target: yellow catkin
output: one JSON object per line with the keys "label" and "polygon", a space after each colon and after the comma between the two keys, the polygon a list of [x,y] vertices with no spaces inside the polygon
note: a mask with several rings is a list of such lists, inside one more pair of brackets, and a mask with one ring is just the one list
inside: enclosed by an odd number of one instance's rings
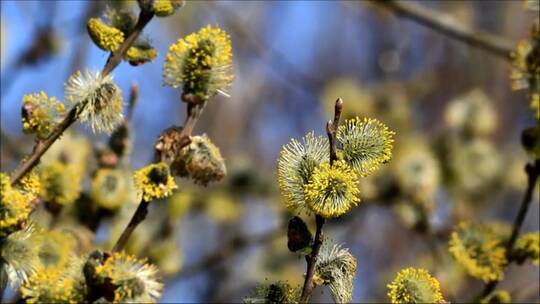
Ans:
{"label": "yellow catkin", "polygon": [[325,163],[315,168],[314,172],[309,183],[305,187],[305,191],[306,203],[313,212],[326,218],[337,217],[347,212],[352,207],[358,204],[360,200],[360,191],[357,184],[357,174],[344,162],[340,161],[336,161],[331,167],[329,163]]}
{"label": "yellow catkin", "polygon": [[153,265],[147,264],[145,260],[140,260],[135,257],[122,252],[114,252],[102,265],[95,267],[95,276],[100,281],[109,280],[115,286],[114,293],[114,302],[155,302],[161,295],[163,284],[157,281],[157,268]]}
{"label": "yellow catkin", "polygon": [[66,275],[65,269],[52,269],[45,271],[39,271],[30,276],[28,280],[22,284],[19,290],[26,303],[77,303],[84,300],[82,293],[83,289],[79,287],[74,277]]}
{"label": "yellow catkin", "polygon": [[537,232],[532,232],[526,233],[519,237],[516,243],[515,249],[517,253],[524,256],[526,258],[530,259],[533,264],[539,266],[540,264],[540,232],[536,231]]}
{"label": "yellow catkin", "polygon": [[328,161],[329,153],[328,140],[321,136],[315,136],[312,131],[303,137],[301,141],[293,139],[287,144],[282,147],[278,161],[277,171],[279,188],[286,207],[290,210],[296,212],[311,212],[306,203],[304,188],[309,182],[315,168],[321,164]]}
{"label": "yellow catkin", "polygon": [[155,48],[149,47],[144,47],[131,46],[127,51],[124,57],[126,60],[133,64],[145,63],[146,62],[154,60],[157,56],[157,51]]}
{"label": "yellow catkin", "polygon": [[388,296],[392,303],[444,303],[445,301],[441,293],[439,282],[429,274],[427,270],[423,269],[417,269],[410,267],[399,271],[396,277],[391,283],[387,285],[388,289]]}
{"label": "yellow catkin", "polygon": [[129,200],[129,193],[130,189],[128,184],[130,181],[125,175],[123,171],[119,169],[102,168],[98,170],[92,179],[91,186],[91,198],[97,205],[105,209],[116,210]]}
{"label": "yellow catkin", "polygon": [[74,165],[69,165],[57,160],[47,164],[44,164],[40,169],[40,179],[42,183],[41,194],[46,201],[53,202],[62,205],[72,204],[80,195],[83,186],[81,185],[83,176],[81,174]]}
{"label": "yellow catkin", "polygon": [[533,25],[530,39],[521,41],[518,45],[516,49],[512,54],[512,70],[510,75],[512,90],[528,89],[530,101],[530,106],[536,118],[540,120],[540,60],[538,54],[540,51],[540,24],[537,20]]}
{"label": "yellow catkin", "polygon": [[91,18],[87,23],[87,30],[92,40],[97,46],[103,50],[113,52],[123,43],[124,39],[124,35],[122,31],[113,27],[109,26],[104,23],[98,18]]}
{"label": "yellow catkin", "polygon": [[210,182],[220,181],[226,174],[226,165],[218,147],[214,144],[206,134],[201,135],[203,136],[192,136],[190,144],[180,150],[171,166],[173,174],[185,177],[189,177],[193,179],[196,184],[200,184],[205,186]]}
{"label": "yellow catkin", "polygon": [[154,199],[164,198],[170,196],[177,187],[173,177],[170,174],[169,167],[163,163],[158,163],[156,164],[152,164],[139,170],[134,173],[134,181],[136,187],[141,194],[143,199],[148,202]]}
{"label": "yellow catkin", "polygon": [[113,80],[111,75],[102,76],[100,72],[92,72],[87,70],[83,72],[79,71],[70,76],[65,86],[65,91],[66,99],[79,108],[78,117],[81,121],[89,124],[94,132],[104,132],[110,134],[120,123],[123,119],[123,100],[120,88],[116,84]]}
{"label": "yellow catkin", "polygon": [[19,229],[20,224],[27,220],[31,210],[30,205],[31,201],[37,198],[37,193],[35,192],[39,187],[34,177],[28,177],[23,179],[24,183],[21,190],[18,185],[16,186],[12,186],[8,175],[0,171],[0,236],[4,237]]}
{"label": "yellow catkin", "polygon": [[475,224],[464,222],[459,224],[456,230],[452,232],[449,244],[449,250],[451,254],[461,266],[463,266],[470,275],[486,282],[502,280],[504,275],[504,267],[507,263],[506,255],[506,251],[504,247],[504,236],[495,225],[479,224]]}
{"label": "yellow catkin", "polygon": [[62,103],[54,97],[48,97],[45,92],[43,92],[23,96],[22,119],[23,132],[27,133],[35,133],[39,139],[43,139],[47,137],[64,116],[66,111],[64,104]]}
{"label": "yellow catkin", "polygon": [[166,17],[171,15],[175,13],[177,9],[181,7],[185,1],[181,0],[154,0],[153,5],[153,9],[156,16],[161,17]]}
{"label": "yellow catkin", "polygon": [[191,94],[203,101],[208,99],[219,92],[223,92],[231,83],[235,76],[231,73],[232,55],[232,48],[230,38],[228,34],[218,27],[206,26],[196,33],[193,33],[179,40],[170,46],[169,51],[165,59],[163,70],[164,83],[175,88],[182,86],[184,94]]}
{"label": "yellow catkin", "polygon": [[382,164],[388,162],[391,158],[394,139],[393,138],[394,132],[389,130],[387,126],[375,119],[369,118],[361,118],[357,117],[352,119],[347,120],[344,124],[339,126],[336,135],[337,142],[342,146],[339,152],[339,156],[346,162],[362,177],[366,176],[374,172]]}

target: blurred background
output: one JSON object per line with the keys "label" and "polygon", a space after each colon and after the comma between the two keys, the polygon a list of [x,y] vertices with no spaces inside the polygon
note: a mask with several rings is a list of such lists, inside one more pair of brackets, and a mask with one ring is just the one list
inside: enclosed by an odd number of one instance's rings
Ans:
{"label": "blurred background", "polygon": [[[300,256],[289,252],[286,245],[286,224],[291,215],[285,211],[277,188],[276,163],[282,145],[313,130],[322,135],[336,97],[344,98],[345,117],[365,116],[378,118],[397,133],[392,161],[374,176],[360,180],[363,203],[342,218],[330,220],[325,231],[326,236],[348,248],[358,261],[353,300],[357,302],[387,301],[386,285],[402,267],[425,267],[440,281],[446,300],[466,301],[483,289],[481,281],[469,277],[449,255],[447,245],[450,231],[459,220],[513,222],[527,181],[522,169],[529,158],[520,146],[519,136],[524,128],[535,124],[525,91],[511,91],[510,79],[511,66],[508,60],[447,37],[409,19],[398,18],[389,10],[367,1],[252,1],[190,1],[172,17],[154,19],[144,31],[158,52],[157,60],[137,67],[122,63],[113,74],[127,101],[132,83],[139,85],[139,101],[134,110],[130,165],[137,169],[152,161],[155,138],[166,128],[182,123],[186,112],[178,91],[162,85],[162,64],[170,44],[208,24],[217,25],[230,34],[233,46],[235,79],[228,98],[219,96],[212,100],[199,121],[194,133],[206,133],[220,148],[229,173],[221,182],[204,187],[179,180],[179,192],[166,202],[151,204],[149,219],[139,228],[128,249],[157,263],[167,280],[162,302],[239,302],[258,284],[282,280],[301,285],[306,261]],[[41,91],[63,100],[64,81],[78,69],[100,70],[109,55],[93,45],[86,32],[87,19],[103,15],[107,1],[1,1],[1,171],[12,171],[23,156],[32,150],[33,138],[21,132],[21,102],[23,95]],[[523,1],[420,1],[415,3],[452,16],[462,24],[503,37],[513,44],[528,37],[534,14],[523,9]],[[516,301],[539,302],[539,269],[534,265],[511,266],[500,286],[508,290]],[[95,242],[106,249],[110,236],[125,224],[133,210],[133,205],[103,221],[95,233]],[[149,246],[163,214],[174,218],[166,241]],[[75,136],[85,136],[96,150],[109,139],[77,124],[73,127]],[[539,229],[538,192],[523,226],[525,232]],[[321,287],[314,292],[314,302],[331,301],[328,292]],[[88,190],[96,160],[89,156],[88,174],[82,188]],[[313,218],[303,218],[313,227]]]}

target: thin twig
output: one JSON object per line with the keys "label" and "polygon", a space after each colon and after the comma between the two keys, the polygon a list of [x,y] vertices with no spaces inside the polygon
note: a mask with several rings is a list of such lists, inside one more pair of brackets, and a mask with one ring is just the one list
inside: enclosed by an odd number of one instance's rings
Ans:
{"label": "thin twig", "polygon": [[518,236],[520,230],[523,223],[532,199],[533,194],[536,183],[540,174],[540,159],[538,159],[533,163],[526,164],[525,171],[528,177],[528,185],[524,196],[523,201],[517,216],[513,224],[513,228],[511,236],[507,245],[507,254],[513,249]]}
{"label": "thin twig", "polygon": [[[306,275],[303,286],[300,302],[305,303],[309,301],[313,288],[313,277],[320,249],[323,243],[323,227],[325,223],[325,218],[319,215],[316,215],[316,233],[312,247],[312,251],[310,255],[306,256],[307,268]],[[339,122],[340,116],[342,111],[343,103],[342,99],[338,98],[335,103],[334,119],[328,122],[326,128],[329,141],[330,151],[330,166],[338,159],[337,158],[335,143],[335,135]]]}
{"label": "thin twig", "polygon": [[141,10],[138,20],[133,30],[116,51],[112,53],[107,62],[101,73],[103,77],[107,75],[111,72],[121,63],[124,55],[127,51],[130,48],[146,26],[154,16],[153,11]]}
{"label": "thin twig", "polygon": [[[512,260],[512,253],[519,234],[521,228],[532,200],[533,195],[536,184],[538,179],[540,175],[540,159],[536,159],[533,163],[528,163],[525,167],[525,171],[528,177],[528,184],[518,213],[514,221],[511,235],[509,240],[506,246],[506,253],[507,259],[511,264]],[[481,294],[478,298],[484,297],[488,295],[495,289],[499,282],[500,281],[492,281],[487,284]]]}
{"label": "thin twig", "polygon": [[39,161],[41,157],[50,147],[63,133],[69,127],[76,121],[77,117],[77,108],[73,107],[68,113],[64,120],[58,124],[51,134],[44,140],[38,140],[35,145],[32,153],[28,158],[24,159],[21,165],[12,173],[11,177],[11,181],[12,185],[15,184],[35,166],[36,166]]}
{"label": "thin twig", "polygon": [[312,252],[310,256],[306,256],[307,266],[307,270],[305,279],[300,300],[301,303],[307,303],[311,295],[313,288],[313,277],[318,257],[319,252],[323,242],[323,227],[325,222],[325,218],[319,215],[316,215],[316,232],[314,242],[312,246]]}
{"label": "thin twig", "polygon": [[[38,140],[34,146],[33,151],[11,175],[11,183],[15,184],[34,167],[36,166],[42,156],[50,147],[77,119],[77,114],[80,109],[73,107],[68,113],[64,120],[58,124],[51,134],[44,140]],[[113,71],[120,63],[124,55],[135,41],[144,28],[153,17],[154,16],[153,12],[148,12],[144,10],[141,10],[138,21],[133,30],[116,51],[111,54],[101,72],[102,77],[107,75]]]}
{"label": "thin twig", "polygon": [[402,16],[413,20],[449,37],[463,42],[467,44],[484,50],[508,60],[515,47],[514,43],[502,37],[485,32],[475,30],[451,16],[446,14],[435,11],[409,1],[404,1],[388,0],[380,1],[372,0],[374,3],[379,4],[389,9]]}
{"label": "thin twig", "polygon": [[149,202],[142,199],[130,221],[122,233],[112,250],[114,252],[118,252],[124,248],[131,235],[135,229],[146,217],[148,213],[148,208]]}

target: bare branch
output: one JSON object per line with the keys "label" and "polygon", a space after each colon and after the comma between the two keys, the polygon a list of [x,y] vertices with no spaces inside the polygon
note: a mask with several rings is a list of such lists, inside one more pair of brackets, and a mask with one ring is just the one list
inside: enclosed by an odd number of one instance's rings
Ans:
{"label": "bare branch", "polygon": [[480,48],[493,54],[504,58],[510,61],[510,56],[515,47],[514,43],[502,37],[485,32],[477,31],[460,22],[452,16],[429,9],[417,4],[407,1],[386,0],[382,1],[370,0],[375,3],[385,7],[393,11],[397,14],[415,21],[447,36],[465,43],[474,47]]}

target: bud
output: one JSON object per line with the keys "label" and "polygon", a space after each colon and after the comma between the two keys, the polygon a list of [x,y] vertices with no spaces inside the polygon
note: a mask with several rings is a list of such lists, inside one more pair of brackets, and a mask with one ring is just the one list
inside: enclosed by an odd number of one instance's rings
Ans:
{"label": "bud", "polygon": [[540,127],[536,126],[538,127],[531,127],[524,129],[521,135],[521,141],[522,145],[527,152],[532,156],[536,158],[540,158]]}
{"label": "bud", "polygon": [[226,168],[225,163],[217,146],[211,142],[210,138],[205,133],[201,136],[195,136],[191,138],[191,143],[180,150],[171,166],[171,169],[174,175],[178,175],[182,177],[189,177],[193,179],[196,184],[200,184],[205,186],[210,182],[221,180],[226,174]]}
{"label": "bud", "polygon": [[318,282],[328,286],[334,299],[335,303],[348,303],[352,301],[353,291],[353,281],[356,274],[357,266],[356,258],[351,254],[347,248],[343,248],[339,245],[332,245],[328,241],[323,243],[317,261],[314,279],[316,276]]}
{"label": "bud", "polygon": [[116,156],[120,158],[125,155],[129,153],[131,147],[130,138],[130,130],[126,124],[127,123],[122,123],[114,130],[109,139],[109,146]]}
{"label": "bud", "polygon": [[287,237],[288,235],[288,242],[287,244],[288,248],[291,252],[295,252],[301,250],[303,254],[310,254],[311,250],[311,246],[313,239],[313,237],[307,226],[301,218],[297,216],[295,216],[289,220]]}
{"label": "bud", "polygon": [[124,57],[124,59],[128,61],[131,65],[135,66],[146,63],[151,61],[157,57],[157,53],[156,49],[151,46],[147,41],[141,41],[136,43],[131,47],[127,51]]}

